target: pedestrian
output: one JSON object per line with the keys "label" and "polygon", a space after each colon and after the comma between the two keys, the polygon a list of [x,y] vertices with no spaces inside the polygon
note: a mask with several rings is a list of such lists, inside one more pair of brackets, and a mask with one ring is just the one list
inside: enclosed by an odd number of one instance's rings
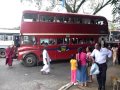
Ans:
{"label": "pedestrian", "polygon": [[113,65],[115,65],[117,60],[117,54],[118,50],[117,52],[118,48],[117,45],[115,45],[112,47],[113,57],[112,55],[113,59]]}
{"label": "pedestrian", "polygon": [[120,66],[120,46],[119,44],[117,53],[118,59],[118,63]]}
{"label": "pedestrian", "polygon": [[86,60],[86,56],[87,58],[86,53],[83,52],[83,48],[81,47],[79,48],[78,49],[78,53],[76,55],[76,60],[78,60],[80,64],[77,65],[81,65],[77,70],[77,80],[79,84],[80,82],[80,86],[87,86],[87,82],[88,78],[87,73],[87,67],[86,63],[87,65]]}
{"label": "pedestrian", "polygon": [[15,49],[17,49],[15,45],[13,45],[11,46],[12,54],[12,59],[13,59],[17,58],[16,54],[17,50]]}
{"label": "pedestrian", "polygon": [[104,47],[105,42],[104,38],[101,38],[101,47]]}
{"label": "pedestrian", "polygon": [[106,48],[106,45],[103,46],[105,47],[101,47],[100,43],[96,43],[95,45],[95,49],[93,50],[91,54],[91,59],[92,57],[93,62],[97,64],[99,68],[100,73],[98,74],[97,75],[97,80],[99,87],[98,85],[98,90],[105,90],[106,76],[107,66],[106,61],[108,56],[110,58],[112,55],[112,51]]}
{"label": "pedestrian", "polygon": [[77,60],[75,59],[75,55],[73,54],[72,53],[70,62],[71,68],[71,83],[75,85],[78,83],[76,83],[76,79],[77,67]]}
{"label": "pedestrian", "polygon": [[86,49],[87,57],[87,68],[89,79],[88,77],[89,81],[87,82],[92,82],[93,81],[92,76],[91,74],[90,76],[90,69],[92,65],[92,60],[90,56],[92,51],[92,49],[89,45]]}
{"label": "pedestrian", "polygon": [[43,65],[44,63],[42,70],[41,68],[41,73],[44,74],[49,74],[50,72],[50,62],[51,60],[47,51],[47,46],[48,45],[44,44],[44,47],[42,55],[43,57]]}
{"label": "pedestrian", "polygon": [[12,57],[13,53],[11,46],[8,46],[5,51],[6,59],[6,66],[8,64],[9,67],[12,67],[12,63],[13,61]]}

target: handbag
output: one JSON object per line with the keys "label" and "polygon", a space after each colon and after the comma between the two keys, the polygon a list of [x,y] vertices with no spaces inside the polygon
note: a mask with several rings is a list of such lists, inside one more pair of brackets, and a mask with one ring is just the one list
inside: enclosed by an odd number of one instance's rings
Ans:
{"label": "handbag", "polygon": [[93,63],[90,70],[90,75],[95,75],[100,73],[98,65],[95,63]]}
{"label": "handbag", "polygon": [[79,54],[77,54],[77,68],[80,69],[81,69],[81,61],[79,57]]}

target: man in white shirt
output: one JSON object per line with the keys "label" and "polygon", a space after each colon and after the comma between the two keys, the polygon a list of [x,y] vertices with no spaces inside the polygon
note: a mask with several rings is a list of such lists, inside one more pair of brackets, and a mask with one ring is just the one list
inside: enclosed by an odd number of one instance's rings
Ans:
{"label": "man in white shirt", "polygon": [[43,58],[43,63],[44,65],[42,69],[41,68],[41,72],[42,74],[46,74],[50,73],[50,62],[51,60],[48,53],[46,49],[46,45],[43,50],[43,54],[42,52]]}
{"label": "man in white shirt", "polygon": [[112,55],[112,51],[104,47],[100,47],[102,46],[98,43],[96,43],[95,46],[95,48],[91,54],[91,55],[93,62],[97,63],[97,64],[99,68],[100,72],[101,73],[97,74],[97,80],[99,85],[98,90],[105,90],[106,75],[107,67],[106,60],[107,62],[107,57],[109,57],[109,59]]}

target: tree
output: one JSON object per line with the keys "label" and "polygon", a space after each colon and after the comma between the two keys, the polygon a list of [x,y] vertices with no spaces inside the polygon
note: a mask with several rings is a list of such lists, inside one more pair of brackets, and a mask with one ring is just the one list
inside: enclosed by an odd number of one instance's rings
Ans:
{"label": "tree", "polygon": [[[69,12],[74,13],[78,13],[80,9],[83,9],[84,12],[85,11],[86,13],[87,11],[84,10],[85,9],[82,7],[86,6],[84,7],[88,7],[91,12],[90,14],[95,15],[96,14],[102,9],[106,6],[110,4],[113,5],[117,4],[115,3],[119,1],[118,0],[48,0],[51,4],[52,9],[54,6],[55,8],[55,1],[59,1],[63,2],[65,7],[68,13]],[[21,2],[25,1],[29,1],[29,2],[37,4],[36,5],[37,8],[38,6],[38,10],[40,10],[42,5],[42,1],[45,1],[43,0],[21,0]],[[51,6],[47,7],[47,10],[51,8],[49,7]],[[86,4],[87,2],[87,6]]]}
{"label": "tree", "polygon": [[[50,11],[48,10],[51,9],[53,6],[53,4],[55,0],[49,0],[49,5],[45,5],[47,4],[44,5],[44,4],[45,0],[26,0],[20,0],[21,3],[24,3],[24,2],[25,1],[25,3],[27,2],[31,3],[31,5],[34,4],[34,6],[38,8],[38,10],[41,10],[42,6],[43,6],[46,11]],[[46,0],[46,1],[47,1],[48,0]]]}
{"label": "tree", "polygon": [[119,23],[120,25],[120,1],[113,3],[114,7],[112,13],[114,17],[113,21]]}
{"label": "tree", "polygon": [[[69,3],[65,0],[65,5],[68,12],[76,13],[80,10],[78,9],[81,9],[83,5],[87,2],[89,2],[89,3],[87,7],[90,7],[88,8],[92,9],[93,12],[92,13],[94,16],[96,14],[102,9],[106,6],[110,4],[114,4],[119,0],[73,0],[73,3],[72,1],[73,5],[71,4],[67,4]],[[80,4],[77,3],[78,1],[79,3]],[[78,5],[77,6],[77,4],[78,4]],[[71,7],[71,5],[72,5],[72,6]]]}

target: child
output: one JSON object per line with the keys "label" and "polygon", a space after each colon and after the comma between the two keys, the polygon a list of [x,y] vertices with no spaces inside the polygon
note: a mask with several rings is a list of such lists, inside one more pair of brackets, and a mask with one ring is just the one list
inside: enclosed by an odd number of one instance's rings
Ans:
{"label": "child", "polygon": [[89,81],[87,82],[92,82],[93,80],[92,79],[92,75],[90,75],[90,69],[92,65],[92,59],[90,58],[91,52],[92,52],[91,47],[88,46],[86,49],[87,56],[87,60],[88,66],[87,67],[88,71]]}
{"label": "child", "polygon": [[76,78],[77,66],[77,60],[75,59],[75,55],[73,54],[72,53],[70,62],[71,66],[71,83],[75,85],[78,84],[76,82]]}

